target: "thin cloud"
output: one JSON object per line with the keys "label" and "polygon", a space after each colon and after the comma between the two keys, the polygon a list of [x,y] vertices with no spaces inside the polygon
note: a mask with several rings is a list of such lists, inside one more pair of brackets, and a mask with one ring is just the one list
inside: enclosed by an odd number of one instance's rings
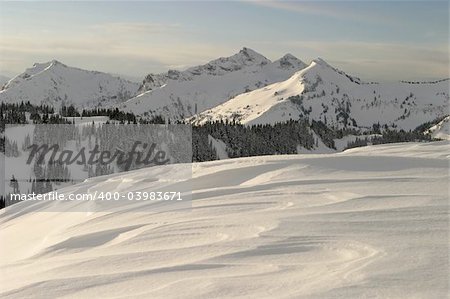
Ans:
{"label": "thin cloud", "polygon": [[351,20],[376,23],[383,23],[388,22],[392,24],[399,22],[395,19],[384,15],[377,15],[372,11],[365,10],[349,9],[347,5],[345,8],[340,8],[338,3],[334,3],[332,4],[319,1],[314,3],[310,3],[302,1],[280,1],[278,0],[274,1],[252,0],[244,0],[244,2],[275,9],[283,10],[305,14],[330,17],[341,20]]}
{"label": "thin cloud", "polygon": [[[436,43],[423,46],[414,44],[387,42],[332,41],[302,40],[304,41],[293,40],[291,41],[281,41],[277,42],[279,48],[292,53],[304,61],[309,61],[317,57],[321,57],[333,65],[351,74],[362,77],[362,79],[378,81],[407,80],[436,79],[449,78],[449,55],[448,45]],[[273,43],[261,41],[255,44],[262,49],[271,49]],[[285,53],[277,52],[272,54],[276,57]]]}
{"label": "thin cloud", "polygon": [[119,73],[123,69],[123,61],[133,61],[134,70],[130,68],[126,70],[129,75],[144,75],[150,72],[160,72],[165,71],[169,68],[175,68],[182,69],[189,66],[205,63],[210,60],[216,58],[215,53],[232,54],[235,50],[223,45],[184,41],[182,48],[173,43],[140,40],[123,42],[118,42],[121,37],[103,36],[98,36],[94,39],[84,35],[67,37],[55,36],[43,36],[39,39],[13,36],[4,36],[0,45],[0,57],[16,57],[16,61],[6,60],[0,60],[0,69],[15,69],[20,72],[29,67],[35,62],[48,61],[54,59],[58,59],[65,63],[75,66],[92,65],[89,69],[100,66],[100,70],[109,71]]}
{"label": "thin cloud", "polygon": [[[387,60],[408,60],[412,63],[423,61],[446,64],[448,63],[448,45],[444,44],[436,44],[424,46],[413,44],[382,42],[370,42],[348,41],[287,41],[283,43],[288,47],[294,47],[298,49],[308,49],[318,54],[316,55],[336,54],[342,57],[366,56],[380,58],[382,57]],[[379,60],[374,58],[374,61]]]}
{"label": "thin cloud", "polygon": [[91,29],[118,33],[145,34],[172,34],[183,31],[181,25],[176,23],[172,24],[153,23],[137,22],[115,22],[111,23],[106,23],[93,25]]}

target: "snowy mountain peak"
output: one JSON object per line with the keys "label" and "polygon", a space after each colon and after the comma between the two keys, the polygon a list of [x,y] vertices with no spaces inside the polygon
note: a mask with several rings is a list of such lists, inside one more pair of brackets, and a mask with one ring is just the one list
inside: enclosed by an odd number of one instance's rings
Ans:
{"label": "snowy mountain peak", "polygon": [[7,85],[5,85],[4,89],[15,86],[20,83],[24,80],[28,80],[34,76],[41,73],[56,67],[67,67],[66,65],[56,60],[52,60],[50,61],[41,63],[37,62],[33,64],[32,68],[28,68],[22,73],[13,78]]}
{"label": "snowy mountain peak", "polygon": [[[344,77],[352,83],[359,84],[364,84],[364,83],[360,78],[348,75],[347,73],[334,67],[328,63],[323,59],[319,57],[319,58],[314,59],[308,67],[304,69],[304,73],[306,74],[307,72],[314,73],[314,76],[317,76],[317,72],[318,73],[324,74],[329,80],[331,75],[332,76],[339,75],[335,77]],[[340,79],[336,79],[334,80],[338,80]]]}
{"label": "snowy mountain peak", "polygon": [[58,107],[63,104],[68,105],[72,104],[80,108],[83,107],[106,106],[116,104],[124,101],[130,98],[136,94],[138,88],[138,84],[111,75],[106,73],[85,70],[68,66],[56,60],[52,60],[44,63],[34,63],[32,67],[27,69],[22,73],[13,78],[4,86],[0,92],[0,102],[16,103],[29,101],[33,104],[46,104]]}
{"label": "snowy mountain peak", "polygon": [[27,69],[27,71],[36,70],[39,72],[43,70],[47,69],[50,67],[56,66],[60,66],[67,67],[66,65],[57,60],[53,59],[53,60],[41,63],[39,62],[35,62],[32,67]]}
{"label": "snowy mountain peak", "polygon": [[216,106],[242,93],[246,93],[273,83],[286,80],[296,72],[306,67],[306,64],[291,54],[287,54],[278,60],[274,62],[250,48],[244,47],[237,53],[231,56],[218,58],[203,65],[192,67],[182,71],[171,70],[161,74],[150,74],[146,76],[139,90],[141,94],[118,106],[122,109],[131,111],[137,114],[152,115],[163,115],[174,120],[191,116]]}
{"label": "snowy mountain peak", "polygon": [[308,67],[297,72],[287,80],[281,82],[277,82],[249,92],[241,94],[213,108],[200,113],[188,120],[193,123],[202,124],[209,121],[235,121],[245,124],[272,124],[293,119],[308,118],[316,121],[320,120],[328,126],[340,128],[356,128],[364,130],[372,128],[375,123],[398,129],[413,130],[419,125],[437,118],[443,115],[447,109],[448,97],[448,84],[445,80],[427,84],[380,83],[374,84],[362,82],[359,78],[353,77],[338,69],[333,67],[320,58],[312,61]]}
{"label": "snowy mountain peak", "polygon": [[321,72],[326,72],[330,71],[333,73],[337,73],[343,75],[345,75],[346,74],[342,71],[331,65],[323,59],[319,57],[319,58],[314,59],[306,69],[311,70],[319,70],[319,68]]}
{"label": "snowy mountain peak", "polygon": [[61,62],[57,60],[53,59],[51,62],[51,66],[58,66],[67,67],[67,65],[66,65]]}
{"label": "snowy mountain peak", "polygon": [[21,78],[26,79],[41,72],[46,70],[52,66],[53,61],[47,61],[49,62],[39,63],[37,62],[33,64],[33,65],[31,68],[27,68],[23,73],[17,76],[16,75],[16,79],[17,77]]}
{"label": "snowy mountain peak", "polygon": [[271,61],[261,54],[249,48],[245,47],[243,47],[239,52],[238,54],[231,56],[234,57],[242,56],[245,58],[244,62],[253,62],[257,64],[262,64],[271,63],[269,62]]}
{"label": "snowy mountain peak", "polygon": [[280,67],[284,69],[294,69],[292,68],[298,69],[302,69],[308,66],[302,61],[293,55],[289,53],[280,58],[273,63],[279,64]]}
{"label": "snowy mountain peak", "polygon": [[139,89],[139,92],[144,92],[158,88],[166,84],[171,81],[176,81],[180,82],[197,80],[195,79],[203,76],[222,76],[234,72],[250,68],[260,68],[271,63],[271,61],[257,52],[244,46],[238,53],[228,57],[221,57],[202,65],[191,67],[183,71],[173,70],[167,71],[169,72],[157,74],[151,73],[145,77],[142,84]]}
{"label": "snowy mountain peak", "polygon": [[250,67],[261,67],[272,62],[264,56],[251,49],[245,47],[238,52],[238,53],[228,57],[222,57],[211,61],[204,65],[192,67],[183,72],[194,76],[203,75],[207,75],[220,76],[232,72],[238,71],[245,68]]}
{"label": "snowy mountain peak", "polygon": [[281,58],[288,59],[298,60],[299,59],[290,53],[288,53],[286,54]]}
{"label": "snowy mountain peak", "polygon": [[311,64],[313,65],[317,65],[329,67],[333,69],[335,68],[333,67],[329,64],[323,59],[319,57],[315,59],[314,59]]}
{"label": "snowy mountain peak", "polygon": [[41,63],[37,62],[33,64],[33,68],[39,68],[46,67],[44,68],[51,66],[59,65],[66,66],[66,65],[55,59],[52,60],[47,62]]}
{"label": "snowy mountain peak", "polygon": [[39,62],[35,62],[32,67],[33,68],[29,68],[26,70],[35,69],[39,69],[41,70],[46,68],[50,66],[51,65],[51,61],[47,62],[41,63]]}

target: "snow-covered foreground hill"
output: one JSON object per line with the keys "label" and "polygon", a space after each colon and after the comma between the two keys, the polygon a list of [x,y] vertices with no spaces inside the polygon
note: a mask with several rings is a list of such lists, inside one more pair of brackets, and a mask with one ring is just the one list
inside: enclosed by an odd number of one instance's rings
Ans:
{"label": "snow-covered foreground hill", "polygon": [[[3,250],[0,259],[3,282],[0,297],[7,298],[263,298],[447,298],[449,270],[448,169],[450,144],[446,142],[385,145],[353,149],[340,154],[257,157],[193,164],[193,178],[189,180],[194,192],[192,208],[167,212],[137,213],[146,207],[125,206],[115,212],[95,213],[46,212],[48,203],[22,203],[9,207],[0,215],[0,240]],[[161,167],[103,178],[97,178],[77,186],[78,190],[139,190],[168,177]],[[165,166],[168,174],[176,170],[176,166]],[[186,181],[174,184],[186,185]]]}

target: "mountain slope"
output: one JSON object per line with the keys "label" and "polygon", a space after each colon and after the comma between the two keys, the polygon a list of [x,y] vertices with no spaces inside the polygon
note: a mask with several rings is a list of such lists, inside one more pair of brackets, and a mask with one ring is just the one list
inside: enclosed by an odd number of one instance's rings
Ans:
{"label": "mountain slope", "polygon": [[435,125],[430,128],[430,129],[426,131],[426,133],[431,135],[434,139],[435,138],[446,140],[450,140],[450,116],[447,116],[441,121]]}
{"label": "mountain slope", "polygon": [[0,101],[12,103],[17,103],[29,101],[33,104],[46,104],[58,107],[64,104],[68,105],[72,104],[77,107],[85,107],[106,106],[122,102],[135,95],[140,85],[108,74],[95,71],[89,71],[67,66],[55,60],[45,63],[37,63],[23,73],[10,80],[3,88],[0,92]]}
{"label": "mountain slope", "polygon": [[177,165],[151,168],[114,176],[93,178],[82,184],[62,190],[61,194],[104,191],[115,192],[142,191],[170,184],[174,190],[191,186],[194,194],[192,208],[164,211],[151,211],[157,202],[146,202],[120,206],[114,211],[90,213],[81,211],[83,205],[89,210],[91,202],[65,202],[66,210],[58,212],[51,208],[57,202],[37,202],[19,203],[0,211],[0,237],[3,253],[0,257],[0,266],[9,283],[3,283],[0,298],[224,298],[242,297],[259,298],[446,298],[448,294],[448,162],[449,144],[443,142],[384,145],[354,149],[340,154],[257,157],[193,164],[193,178],[186,181],[177,181],[171,176],[177,172]]}
{"label": "mountain slope", "polygon": [[370,128],[376,123],[404,129],[413,129],[423,123],[434,119],[446,113],[449,99],[448,88],[449,80],[425,83],[409,83],[405,82],[391,83],[366,83],[331,66],[321,59],[316,59],[306,68],[296,73],[285,81],[273,84],[236,97],[191,119],[195,123],[218,120],[235,120],[245,124],[258,124],[273,123],[306,116],[315,120],[320,120],[331,126],[344,127]]}
{"label": "mountain slope", "polygon": [[0,90],[10,79],[10,78],[3,75],[0,75]]}
{"label": "mountain slope", "polygon": [[251,49],[244,48],[238,53],[229,57],[216,59],[204,65],[189,68],[184,71],[178,71],[170,70],[166,73],[160,74],[151,74],[146,77],[140,89],[141,94],[118,106],[119,108],[136,114],[155,115],[163,115],[168,118],[175,119],[181,119],[214,107],[239,94],[253,90],[289,78],[292,74],[306,66],[303,62],[289,54],[273,62]]}

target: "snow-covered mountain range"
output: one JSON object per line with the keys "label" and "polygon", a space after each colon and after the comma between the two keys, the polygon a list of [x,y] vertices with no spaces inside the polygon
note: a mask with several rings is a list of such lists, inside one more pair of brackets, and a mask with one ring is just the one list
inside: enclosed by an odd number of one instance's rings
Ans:
{"label": "snow-covered mountain range", "polygon": [[433,82],[402,82],[383,83],[365,82],[330,65],[320,58],[311,62],[309,66],[289,53],[274,62],[255,51],[245,47],[234,55],[213,60],[203,65],[191,67],[183,71],[170,70],[165,73],[147,75],[140,85],[109,74],[69,67],[55,60],[45,63],[37,64],[9,81],[0,92],[0,101],[9,102],[29,101],[35,104],[43,103],[56,106],[73,104],[77,107],[115,107],[145,117],[161,115],[172,120],[186,119],[195,124],[218,120],[234,120],[246,124],[268,124],[304,117],[322,121],[330,127],[371,128],[376,124],[409,130],[448,114],[449,90],[449,78]]}
{"label": "snow-covered mountain range", "polygon": [[47,104],[55,107],[59,107],[63,104],[68,105],[73,105],[79,108],[84,107],[109,106],[115,104],[120,103],[134,96],[139,88],[139,84],[105,73],[94,71],[89,71],[77,68],[67,66],[58,61],[54,60],[46,63],[36,63],[21,74],[13,78],[4,86],[0,92],[0,102],[17,103],[29,101],[33,104]]}
{"label": "snow-covered mountain range", "polygon": [[146,76],[140,89],[141,94],[118,106],[120,109],[142,115],[161,115],[173,119],[182,119],[219,105],[240,94],[254,90],[276,82],[282,81],[292,76],[295,72],[304,68],[307,65],[289,53],[273,62],[262,55],[245,47],[237,53],[229,57],[216,59],[206,64],[189,68],[184,71],[169,70],[166,74],[150,74]]}
{"label": "snow-covered mountain range", "polygon": [[274,123],[307,116],[312,119],[322,121],[332,127],[347,127],[368,128],[375,124],[385,125],[410,130],[421,124],[435,119],[448,113],[449,89],[449,79],[431,82],[366,83],[331,66],[322,59],[316,59],[306,68],[296,73],[288,79],[238,96],[218,106],[204,112],[190,119],[194,123],[203,123],[207,121],[224,120],[235,120],[245,124],[261,124]]}

